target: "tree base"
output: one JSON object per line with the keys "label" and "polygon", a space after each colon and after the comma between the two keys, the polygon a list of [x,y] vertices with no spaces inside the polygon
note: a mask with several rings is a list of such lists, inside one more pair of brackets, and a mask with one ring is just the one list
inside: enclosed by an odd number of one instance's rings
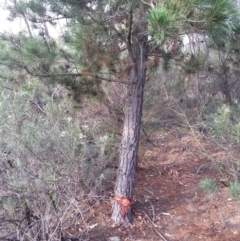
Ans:
{"label": "tree base", "polygon": [[133,222],[133,218],[131,210],[131,207],[129,207],[125,215],[123,216],[125,217],[122,216],[121,211],[120,205],[116,202],[114,202],[113,206],[113,210],[111,218],[115,223],[120,224],[125,226],[129,226]]}

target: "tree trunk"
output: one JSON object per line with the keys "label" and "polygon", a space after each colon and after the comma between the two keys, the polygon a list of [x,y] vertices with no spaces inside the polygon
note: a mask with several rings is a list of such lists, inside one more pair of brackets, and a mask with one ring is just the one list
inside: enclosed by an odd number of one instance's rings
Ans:
{"label": "tree trunk", "polygon": [[229,84],[227,78],[227,76],[224,76],[222,79],[221,88],[222,86],[222,93],[224,94],[226,103],[231,105],[232,103],[231,92]]}
{"label": "tree trunk", "polygon": [[129,53],[131,61],[133,62],[129,77],[129,85],[127,105],[126,107],[122,138],[120,150],[120,162],[118,170],[116,183],[112,217],[113,221],[120,223],[130,223],[133,219],[131,210],[131,206],[133,197],[134,184],[138,153],[138,149],[140,136],[141,121],[143,100],[144,88],[146,73],[145,65],[147,60],[148,51],[147,44],[147,37],[143,35],[146,25],[147,24],[140,20],[137,27],[139,32],[131,38],[133,42],[131,45],[131,49],[128,50],[133,53]]}

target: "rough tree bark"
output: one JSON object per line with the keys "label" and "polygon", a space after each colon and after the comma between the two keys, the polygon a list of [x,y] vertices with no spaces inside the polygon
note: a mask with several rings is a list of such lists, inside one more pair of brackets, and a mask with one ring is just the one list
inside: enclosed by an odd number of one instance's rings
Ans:
{"label": "rough tree bark", "polygon": [[[138,150],[140,135],[141,121],[143,100],[144,88],[146,73],[146,63],[148,54],[147,37],[143,34],[146,33],[147,25],[142,16],[140,11],[134,15],[135,21],[133,30],[129,25],[129,34],[127,44],[130,59],[132,67],[130,71],[129,78],[128,100],[125,112],[125,117],[124,121],[122,138],[120,150],[120,162],[117,174],[117,178],[116,182],[112,218],[117,223],[131,223],[133,218],[132,216],[131,207],[133,195],[135,176],[137,162]],[[132,19],[128,20],[132,26]],[[132,12],[130,13],[130,18],[132,18]]]}

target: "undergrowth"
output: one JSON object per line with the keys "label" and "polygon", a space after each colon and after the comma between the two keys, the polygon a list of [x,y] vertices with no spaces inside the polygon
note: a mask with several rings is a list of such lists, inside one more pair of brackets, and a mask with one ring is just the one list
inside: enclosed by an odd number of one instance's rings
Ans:
{"label": "undergrowth", "polygon": [[[214,168],[218,171],[220,177],[229,188],[229,194],[233,197],[240,197],[240,191],[239,185],[240,179],[240,163],[239,159],[240,151],[239,145],[240,143],[240,108],[239,104],[229,105],[222,103],[221,105],[218,99],[216,104],[214,99],[213,103],[201,107],[201,111],[194,122],[187,116],[186,111],[180,108],[176,111],[182,122],[182,126],[187,127],[187,130],[192,134],[195,139],[195,147],[193,151],[198,155],[205,159],[209,160]],[[199,184],[200,187],[207,195],[215,191],[217,187],[215,182],[210,178],[201,180]]]}
{"label": "undergrowth", "polygon": [[[18,91],[2,90],[0,98],[0,133],[1,137],[0,144],[0,173],[0,239],[17,240],[59,240],[63,237],[65,229],[74,224],[78,220],[85,224],[84,214],[90,211],[89,201],[94,204],[97,199],[103,198],[104,191],[113,185],[111,181],[115,174],[111,166],[117,152],[115,135],[105,131],[101,123],[91,123],[91,119],[87,124],[83,114],[70,111],[72,105],[63,99],[55,102],[53,97],[39,92],[35,88],[25,87]],[[85,124],[81,124],[83,118]]]}

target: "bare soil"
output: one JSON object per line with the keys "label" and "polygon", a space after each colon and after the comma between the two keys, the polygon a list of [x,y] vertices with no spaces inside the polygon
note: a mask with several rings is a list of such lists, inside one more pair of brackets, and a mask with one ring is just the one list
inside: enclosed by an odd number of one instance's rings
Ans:
{"label": "bare soil", "polygon": [[[134,214],[134,223],[128,228],[114,225],[110,219],[111,211],[111,200],[107,199],[91,207],[89,214],[89,218],[85,220],[84,227],[88,227],[87,231],[82,228],[82,219],[80,218],[76,225],[65,231],[66,235],[77,238],[71,240],[96,240],[100,241],[115,240],[128,241],[126,240],[143,241],[155,240],[174,241],[240,241],[240,205],[239,200],[230,197],[227,187],[221,182],[221,178],[208,159],[202,155],[196,153],[196,140],[190,135],[182,135],[173,131],[168,132],[155,133],[151,138],[153,143],[142,144],[139,153],[139,165],[137,170],[133,210]],[[216,181],[218,188],[216,192],[206,196],[199,187],[199,181],[208,177],[212,178]],[[216,155],[220,154],[217,149],[205,143],[205,148]]]}

